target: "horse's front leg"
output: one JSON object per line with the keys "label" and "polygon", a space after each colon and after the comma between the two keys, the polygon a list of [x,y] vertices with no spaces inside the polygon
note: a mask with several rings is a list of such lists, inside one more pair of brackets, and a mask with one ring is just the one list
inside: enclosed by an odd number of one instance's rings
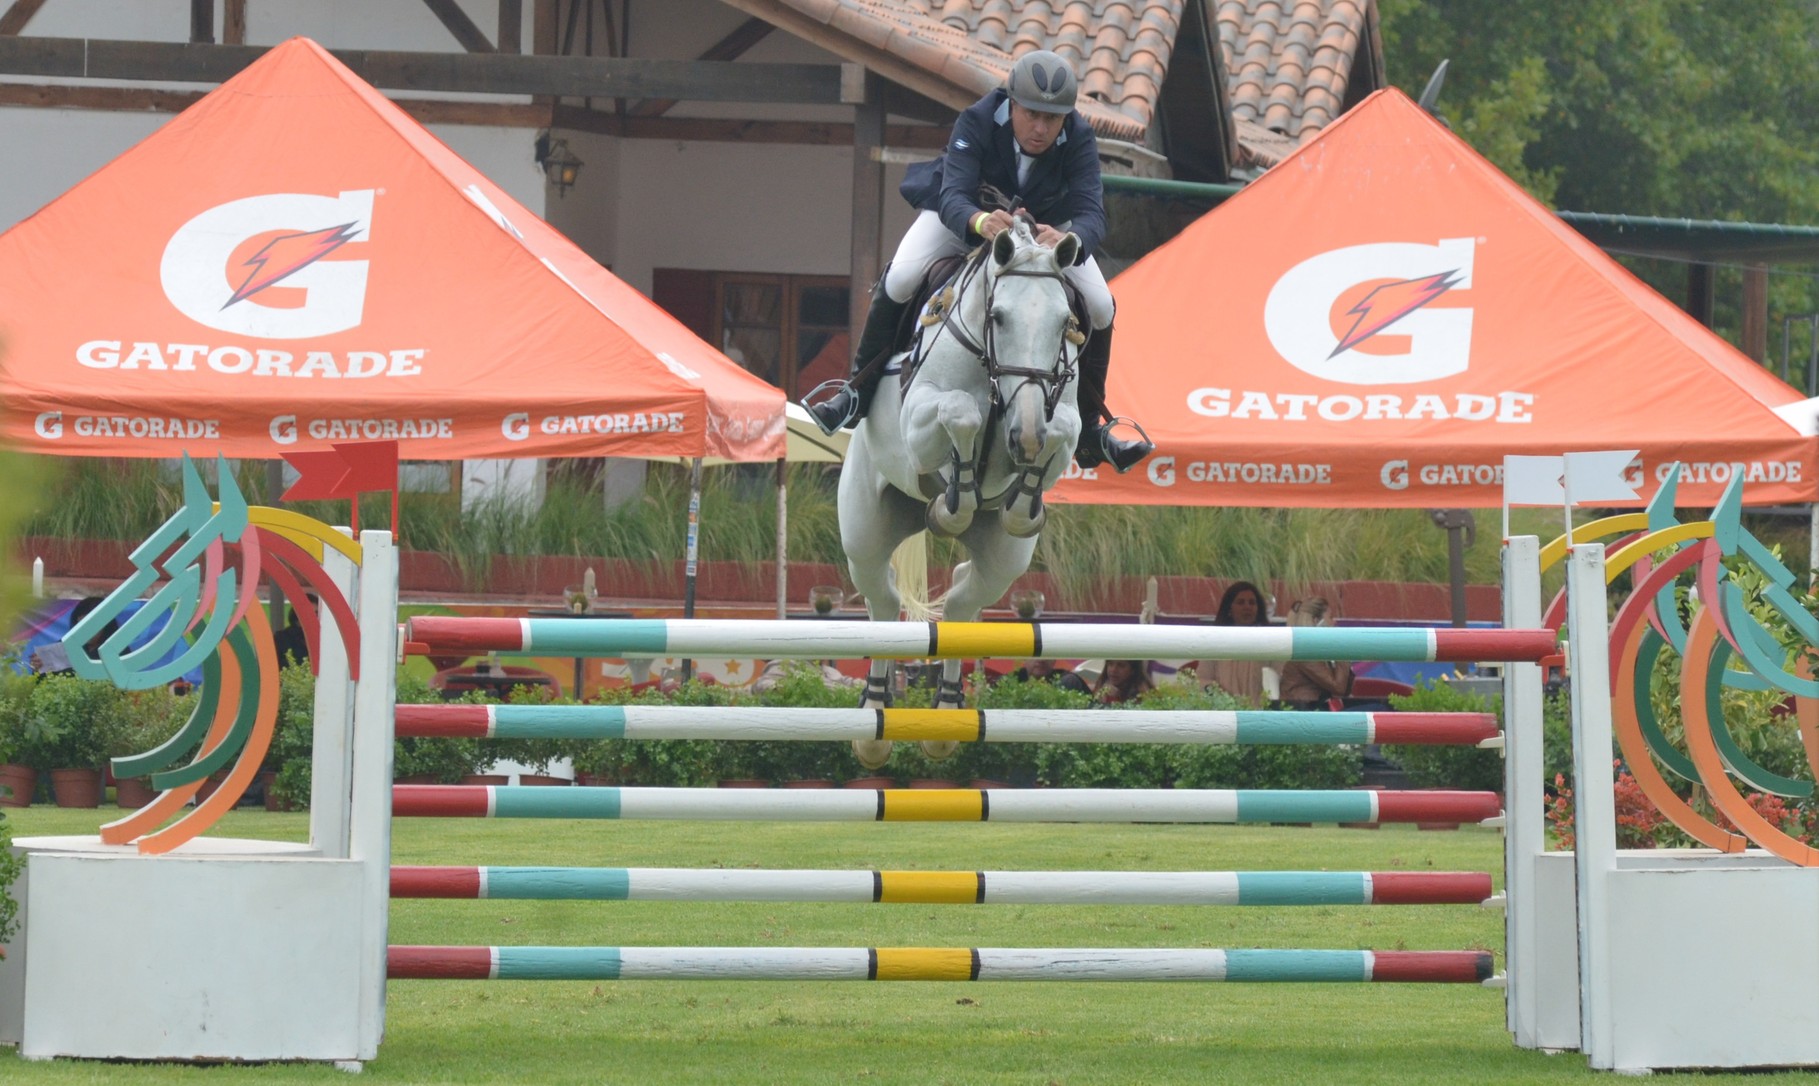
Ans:
{"label": "horse's front leg", "polygon": [[919,397],[913,390],[904,412],[903,437],[918,476],[937,475],[944,490],[929,502],[926,524],[934,534],[952,537],[967,529],[979,504],[979,487],[975,467],[978,445],[985,421],[974,395],[954,390],[932,390]]}
{"label": "horse's front leg", "polygon": [[1041,450],[1035,460],[1022,469],[1005,495],[1002,522],[1006,531],[1017,538],[1032,538],[1039,534],[1046,522],[1045,492],[1054,486],[1071,461],[1074,447],[1080,431],[1079,414],[1072,404],[1064,402],[1057,406],[1054,416],[1044,428]]}

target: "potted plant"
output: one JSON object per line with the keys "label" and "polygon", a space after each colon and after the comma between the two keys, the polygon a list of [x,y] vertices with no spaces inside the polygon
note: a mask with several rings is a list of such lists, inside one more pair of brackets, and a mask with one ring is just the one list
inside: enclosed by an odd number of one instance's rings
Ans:
{"label": "potted plant", "polygon": [[41,677],[31,695],[30,709],[39,726],[26,758],[36,769],[50,772],[56,803],[65,807],[96,807],[101,797],[101,765],[107,754],[110,738],[121,728],[120,719],[125,713],[125,692],[110,682],[59,674]]}
{"label": "potted plant", "polygon": [[[159,686],[144,690],[126,692],[125,711],[118,716],[105,738],[105,754],[109,760],[147,753],[161,746],[177,734],[188,721],[197,702],[193,694],[175,694],[167,687]],[[136,809],[150,802],[156,795],[147,776],[115,779],[115,799],[119,807]]]}
{"label": "potted plant", "polygon": [[30,710],[31,695],[36,682],[36,675],[20,670],[20,651],[16,647],[0,656],[0,806],[24,807],[32,802],[36,785],[36,771],[25,759],[36,725]]}

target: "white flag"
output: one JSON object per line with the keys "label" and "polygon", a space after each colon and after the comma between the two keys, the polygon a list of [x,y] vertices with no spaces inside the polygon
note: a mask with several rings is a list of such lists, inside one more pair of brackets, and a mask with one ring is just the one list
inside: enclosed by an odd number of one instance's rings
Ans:
{"label": "white flag", "polygon": [[1564,480],[1565,465],[1563,456],[1532,456],[1506,455],[1503,461],[1504,504],[1508,506],[1525,505],[1560,505],[1565,501]]}
{"label": "white flag", "polygon": [[1625,472],[1640,450],[1568,453],[1563,456],[1566,501],[1573,505],[1635,500],[1639,494],[1625,479]]}

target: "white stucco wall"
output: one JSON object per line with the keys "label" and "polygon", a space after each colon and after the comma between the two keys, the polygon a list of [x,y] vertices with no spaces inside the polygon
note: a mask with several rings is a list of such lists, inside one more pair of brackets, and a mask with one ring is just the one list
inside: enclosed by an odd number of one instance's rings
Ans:
{"label": "white stucco wall", "polygon": [[[26,218],[161,127],[172,115],[0,106],[0,231]],[[251,44],[273,44],[301,34],[328,47],[460,52],[460,46],[420,0],[311,0],[301,4],[249,4],[247,35]],[[186,0],[64,0],[45,5],[26,27],[25,36],[180,42],[188,39],[189,6]],[[544,184],[533,158],[534,130],[457,125],[433,125],[430,130],[537,215],[543,214]],[[496,32],[496,0],[464,0],[463,9],[489,36]],[[103,81],[101,85],[210,89],[192,84]],[[53,81],[15,76],[11,82],[40,83]],[[413,97],[474,97],[414,93]],[[530,32],[526,5],[525,41]]]}

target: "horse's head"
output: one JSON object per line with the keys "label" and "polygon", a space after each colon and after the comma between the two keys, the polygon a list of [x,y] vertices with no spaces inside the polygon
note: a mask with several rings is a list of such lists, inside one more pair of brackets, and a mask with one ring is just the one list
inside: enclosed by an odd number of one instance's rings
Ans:
{"label": "horse's head", "polygon": [[1072,318],[1061,274],[1079,257],[1079,238],[1069,233],[1053,248],[1038,244],[1026,220],[1019,216],[1011,229],[1000,232],[992,242],[987,267],[981,324],[988,368],[995,386],[992,397],[1002,407],[1007,450],[1013,463],[1024,468],[1038,463],[1051,443],[1049,431],[1058,406],[1074,404],[1074,359],[1081,341]]}

